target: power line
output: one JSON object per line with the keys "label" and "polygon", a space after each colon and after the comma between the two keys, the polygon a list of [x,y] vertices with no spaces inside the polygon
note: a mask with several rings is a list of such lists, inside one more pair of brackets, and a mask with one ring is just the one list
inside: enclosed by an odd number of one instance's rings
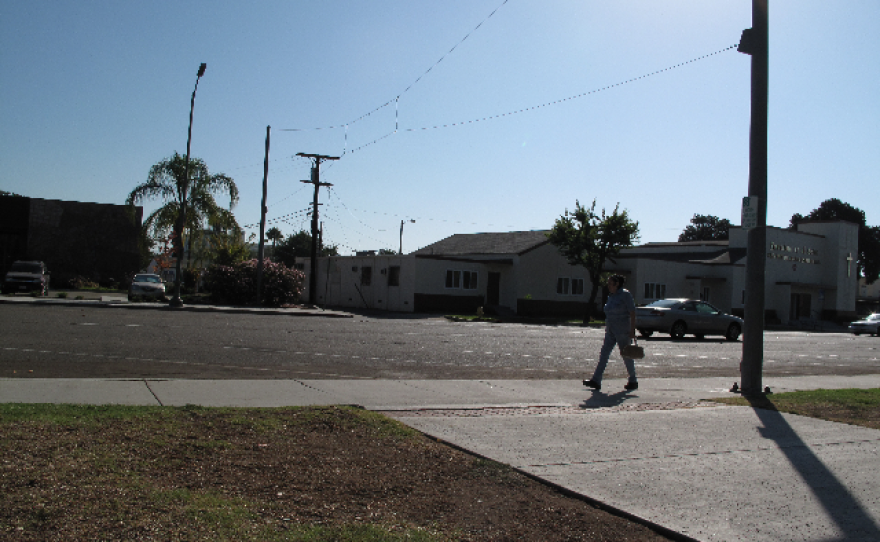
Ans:
{"label": "power line", "polygon": [[362,120],[393,103],[397,104],[401,96],[411,89],[459,46],[483,25],[487,21],[502,7],[510,0],[502,0],[504,1],[487,16],[470,32],[466,35],[438,60],[433,64],[421,75],[402,92],[395,97],[387,101],[383,104],[353,120],[347,123],[333,126],[313,128],[301,128],[283,129],[280,131],[312,131],[345,128]]}
{"label": "power line", "polygon": [[[584,92],[579,94],[533,106],[494,115],[477,118],[471,120],[420,127],[399,129],[396,125],[394,130],[369,142],[347,151],[342,154],[351,154],[373,145],[401,131],[406,132],[413,132],[455,127],[493,120],[528,112],[563,103],[613,89],[679,68],[737,48],[737,44],[705,55],[636,77],[610,85]],[[347,144],[347,132],[346,134],[346,146]]]}

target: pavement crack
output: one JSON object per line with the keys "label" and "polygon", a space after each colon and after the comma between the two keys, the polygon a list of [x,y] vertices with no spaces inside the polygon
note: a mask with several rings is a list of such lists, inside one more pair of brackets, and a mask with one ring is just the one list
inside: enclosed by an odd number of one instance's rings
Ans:
{"label": "pavement crack", "polygon": [[154,390],[151,387],[149,383],[145,378],[143,381],[145,385],[160,406],[165,406],[161,400],[156,394]]}

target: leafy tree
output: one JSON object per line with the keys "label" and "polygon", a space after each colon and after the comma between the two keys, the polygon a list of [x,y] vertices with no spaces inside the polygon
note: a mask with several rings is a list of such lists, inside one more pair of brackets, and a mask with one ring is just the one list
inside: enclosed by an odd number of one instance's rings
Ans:
{"label": "leafy tree", "polygon": [[678,239],[679,242],[694,241],[724,240],[729,239],[729,231],[731,224],[728,219],[720,219],[716,216],[695,214],[690,221],[692,223],[686,227],[680,235]]}
{"label": "leafy tree", "polygon": [[379,250],[378,254],[381,255],[398,255],[398,252],[392,249],[391,249],[384,248]]}
{"label": "leafy tree", "polygon": [[[295,262],[295,257],[309,257],[311,254],[311,249],[312,237],[310,233],[301,229],[298,233],[290,235],[273,249],[273,258],[277,261],[281,262],[288,266],[293,266]],[[336,245],[324,246],[319,245],[318,250],[318,256],[335,256],[339,254]]]}
{"label": "leafy tree", "polygon": [[806,216],[796,213],[791,217],[789,229],[796,229],[797,224],[815,220],[842,220],[854,223],[859,225],[858,240],[858,254],[857,265],[858,273],[866,278],[866,282],[870,284],[880,278],[880,227],[874,227],[866,225],[866,217],[864,211],[855,207],[836,198],[832,198],[824,201]]}
{"label": "leafy tree", "polygon": [[[225,230],[239,228],[231,211],[239,199],[238,190],[232,178],[222,174],[210,174],[206,164],[200,158],[189,158],[189,182],[186,183],[186,158],[175,152],[171,157],[163,160],[151,167],[147,181],[135,187],[126,200],[127,205],[141,204],[150,199],[160,199],[165,203],[145,219],[143,227],[153,238],[161,239],[176,228],[179,210],[183,201],[183,192],[186,187],[186,213],[183,236],[191,250],[193,239],[204,229],[206,221],[209,226],[221,228]],[[224,208],[217,203],[217,196],[229,197],[229,209]]]}
{"label": "leafy tree", "polygon": [[231,266],[248,259],[250,255],[250,250],[244,241],[241,230],[234,230],[230,232],[218,231],[213,232],[211,240],[212,244],[210,251],[211,259],[214,264],[220,265]]}
{"label": "leafy tree", "polygon": [[632,246],[638,239],[638,222],[631,221],[626,210],[620,211],[618,203],[612,214],[606,214],[604,207],[597,215],[595,199],[589,209],[577,202],[574,212],[567,212],[556,221],[548,236],[551,244],[555,245],[571,265],[580,265],[586,268],[592,285],[585,318],[585,324],[595,311],[595,303],[606,261],[615,262],[614,257],[618,255],[621,249]]}

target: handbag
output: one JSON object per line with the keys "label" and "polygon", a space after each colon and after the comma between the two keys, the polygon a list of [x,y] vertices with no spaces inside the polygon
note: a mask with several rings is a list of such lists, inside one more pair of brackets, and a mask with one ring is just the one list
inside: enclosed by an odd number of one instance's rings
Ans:
{"label": "handbag", "polygon": [[630,359],[643,359],[645,354],[644,353],[644,348],[637,345],[637,340],[633,337],[633,344],[620,348],[620,353],[622,357]]}

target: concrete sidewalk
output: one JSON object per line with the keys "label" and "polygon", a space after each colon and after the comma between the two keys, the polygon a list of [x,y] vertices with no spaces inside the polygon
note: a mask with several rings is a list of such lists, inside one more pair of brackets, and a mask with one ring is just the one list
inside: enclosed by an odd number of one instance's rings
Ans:
{"label": "concrete sidewalk", "polygon": [[[695,379],[642,379],[639,391],[624,392],[623,381],[605,380],[603,393],[584,389],[580,382],[536,380],[505,381],[279,380],[256,381],[190,380],[0,379],[0,402],[34,402],[149,405],[186,405],[264,407],[303,405],[354,404],[381,411],[433,437],[509,465],[651,525],[679,533],[681,539],[740,541],[783,541],[880,540],[880,471],[877,467],[880,448],[880,431],[746,407],[707,406],[699,400],[730,396],[731,379],[703,378]],[[880,388],[880,375],[852,377],[800,377],[763,379],[775,392],[823,388]]]}

